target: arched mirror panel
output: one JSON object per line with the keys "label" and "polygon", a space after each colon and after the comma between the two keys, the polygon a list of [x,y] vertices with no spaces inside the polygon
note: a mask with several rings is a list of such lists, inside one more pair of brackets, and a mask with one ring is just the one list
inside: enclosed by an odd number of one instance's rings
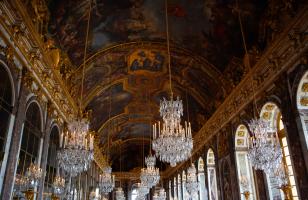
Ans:
{"label": "arched mirror panel", "polygon": [[28,107],[26,113],[26,117],[22,134],[21,146],[20,149],[17,170],[17,174],[20,175],[25,175],[26,169],[30,166],[31,162],[33,163],[37,163],[38,161],[39,152],[40,144],[40,139],[42,136],[41,127],[42,129],[41,118],[41,114],[39,106],[36,102],[32,102]]}
{"label": "arched mirror panel", "polygon": [[199,199],[202,200],[207,200],[207,195],[208,197],[207,191],[206,184],[205,186],[205,181],[204,164],[204,160],[200,157],[198,161],[198,174],[199,190]]}
{"label": "arched mirror panel", "polygon": [[207,170],[208,180],[209,200],[216,200],[218,199],[217,188],[216,171],[215,162],[215,158],[214,151],[211,149],[209,149],[207,153]]}
{"label": "arched mirror panel", "polygon": [[13,104],[13,88],[8,71],[7,70],[3,65],[0,65],[0,165],[1,167],[2,163],[4,157],[6,144],[6,140],[9,128],[10,120],[10,116],[12,112]]}

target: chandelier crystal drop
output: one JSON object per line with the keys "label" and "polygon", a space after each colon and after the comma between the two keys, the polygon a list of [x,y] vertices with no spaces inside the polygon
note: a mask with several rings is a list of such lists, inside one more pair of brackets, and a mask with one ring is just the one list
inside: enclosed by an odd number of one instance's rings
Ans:
{"label": "chandelier crystal drop", "polygon": [[155,168],[156,160],[155,156],[149,155],[151,156],[149,156],[145,158],[145,162],[147,167],[141,169],[141,173],[140,177],[141,183],[142,183],[148,187],[148,188],[152,188],[154,186],[158,183],[160,179],[159,168]]}
{"label": "chandelier crystal drop", "polygon": [[60,176],[57,175],[54,180],[53,185],[54,194],[55,194],[59,195],[63,193],[65,189],[65,179]]}
{"label": "chandelier crystal drop", "polygon": [[281,165],[282,159],[282,153],[278,137],[276,132],[269,132],[269,123],[262,119],[252,119],[248,125],[251,133],[252,134],[249,138],[247,144],[248,142],[248,158],[255,170],[263,170],[267,174],[274,172]]}
{"label": "chandelier crystal drop", "polygon": [[187,173],[186,186],[187,193],[188,192],[193,199],[197,197],[198,195],[199,188],[199,184],[197,180],[197,178],[196,169],[194,164],[192,164],[190,168],[189,166]]}
{"label": "chandelier crystal drop", "polygon": [[163,120],[162,126],[159,121],[158,123],[153,125],[153,148],[157,156],[161,161],[169,163],[173,168],[178,163],[187,160],[191,156],[191,152],[193,148],[193,141],[191,131],[191,127],[190,123],[185,122],[184,128],[181,124],[181,118],[183,115],[183,104],[179,97],[174,101],[172,95],[170,101],[168,101],[164,98],[160,103],[160,115]]}
{"label": "chandelier crystal drop", "polygon": [[100,175],[100,179],[99,186],[101,191],[106,194],[112,191],[115,185],[115,176],[111,174],[112,172],[112,168],[109,166],[108,166],[103,169],[103,173]]}
{"label": "chandelier crystal drop", "polygon": [[57,158],[59,163],[59,166],[73,177],[77,176],[79,174],[84,171],[88,170],[94,158],[93,143],[94,145],[94,136],[89,133],[89,122],[84,118],[80,118],[68,124],[68,130],[60,135],[60,149],[57,154]]}
{"label": "chandelier crystal drop", "polygon": [[154,195],[153,196],[153,200],[166,200],[166,193],[164,189],[165,188],[160,188],[159,191],[155,191]]}
{"label": "chandelier crystal drop", "polygon": [[118,189],[117,187],[116,194],[116,200],[125,200],[126,199],[125,196],[124,192],[120,186]]}

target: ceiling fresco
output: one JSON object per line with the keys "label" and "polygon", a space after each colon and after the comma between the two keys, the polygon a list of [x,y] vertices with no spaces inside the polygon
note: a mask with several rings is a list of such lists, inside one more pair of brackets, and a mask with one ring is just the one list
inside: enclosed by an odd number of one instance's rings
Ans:
{"label": "ceiling fresco", "polygon": [[[149,139],[151,135],[150,124],[159,119],[159,102],[164,97],[168,98],[170,94],[168,76],[164,0],[93,0],[92,4],[88,52],[86,60],[83,102],[84,109],[92,111],[91,129],[97,132],[96,140],[102,152],[107,153],[109,143],[111,159],[115,171],[119,171],[120,156],[124,167],[122,171],[131,171],[141,166],[143,153],[143,137],[146,141],[145,149],[149,150]],[[236,0],[168,0],[168,10],[171,44],[171,58],[172,80],[174,94],[182,99],[184,104],[184,118],[192,123],[193,134],[197,133],[202,126],[224,100],[234,86],[232,79],[225,75],[226,70],[232,71],[242,64],[243,53],[241,32],[239,27],[238,16],[234,9]],[[55,40],[58,47],[67,53],[73,65],[72,73],[69,77],[69,90],[72,96],[76,98],[80,96],[82,66],[89,0],[49,0],[48,5],[50,10],[49,35]],[[263,37],[265,33],[262,28],[262,14],[267,4],[267,0],[238,0],[243,17],[243,25],[249,50],[253,46],[260,50],[266,47]],[[122,149],[122,157],[119,150],[120,145]],[[162,169],[167,166],[161,163]]]}
{"label": "ceiling fresco", "polygon": [[[234,11],[235,0],[168,0],[168,10],[171,42],[204,57],[211,63],[221,70],[225,68],[232,57],[242,57],[243,53],[242,42],[237,15]],[[165,42],[165,19],[164,0],[93,0],[92,7],[90,29],[90,40],[88,48],[91,54],[94,54],[100,50],[117,44],[134,41],[152,41]],[[89,9],[89,5],[88,1],[82,0],[49,0],[49,7],[51,14],[51,20],[49,24],[49,32],[56,40],[60,48],[66,51],[74,64],[78,66],[82,63],[87,20],[87,12]],[[266,0],[248,0],[250,1],[239,0],[239,4],[244,13],[243,21],[249,46],[253,45],[262,46],[262,41],[258,41],[259,35],[259,24],[261,20],[260,14],[264,11],[266,4]]]}
{"label": "ceiling fresco", "polygon": [[[112,148],[111,153],[113,162],[119,162],[116,158],[119,153],[118,148],[114,148],[120,140],[125,142],[130,141],[125,147],[135,149],[135,143],[143,138],[149,139],[151,135],[151,124],[155,121],[160,119],[158,111],[160,101],[163,97],[169,98],[169,90],[167,56],[165,46],[160,43],[143,43],[141,44],[129,44],[120,46],[107,51],[103,51],[88,59],[86,63],[85,78],[85,88],[84,92],[85,98],[84,105],[86,110],[92,110],[91,128],[97,132],[97,140],[102,151],[106,153],[109,139],[109,144]],[[184,104],[184,119],[189,119],[192,123],[193,135],[198,131],[220,103],[225,96],[226,91],[221,80],[222,75],[210,64],[201,58],[191,55],[182,49],[172,48],[173,55],[172,62],[172,76],[174,94],[182,99]],[[138,167],[137,162],[131,157],[128,164],[133,168]],[[80,76],[74,76],[76,91],[80,85]],[[136,152],[132,155],[142,157],[141,152]],[[203,93],[197,92],[200,90],[204,91]],[[188,105],[189,114],[186,110]],[[121,52],[121,56],[116,52]]]}

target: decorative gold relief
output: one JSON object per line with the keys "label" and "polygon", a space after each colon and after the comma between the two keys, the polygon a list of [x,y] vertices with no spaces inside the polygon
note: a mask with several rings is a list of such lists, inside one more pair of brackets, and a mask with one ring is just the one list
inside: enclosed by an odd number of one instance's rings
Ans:
{"label": "decorative gold relief", "polygon": [[61,70],[59,69],[60,55],[60,51],[59,49],[55,47],[54,42],[52,39],[48,39],[45,44],[46,45],[45,48],[46,53],[48,57],[50,57],[51,60],[53,64],[53,68],[57,70]]}
{"label": "decorative gold relief", "polygon": [[301,105],[304,106],[308,106],[308,97],[301,97],[300,102]]}
{"label": "decorative gold relief", "polygon": [[307,82],[303,84],[301,90],[303,92],[308,92],[308,82]]}
{"label": "decorative gold relief", "polygon": [[237,139],[237,145],[239,146],[243,146],[244,144],[244,140],[242,139]]}
{"label": "decorative gold relief", "polygon": [[32,89],[33,79],[33,78],[30,72],[27,70],[23,75],[23,82],[24,86],[25,86],[29,89],[31,90]]}
{"label": "decorative gold relief", "polygon": [[239,137],[244,137],[245,136],[245,132],[243,131],[238,131],[237,134]]}
{"label": "decorative gold relief", "polygon": [[247,128],[243,125],[240,125],[239,129],[244,130]]}
{"label": "decorative gold relief", "polygon": [[271,114],[270,112],[265,112],[262,114],[262,118],[266,120],[270,120]]}
{"label": "decorative gold relief", "polygon": [[275,105],[271,104],[267,104],[265,108],[267,111],[272,111],[274,109]]}

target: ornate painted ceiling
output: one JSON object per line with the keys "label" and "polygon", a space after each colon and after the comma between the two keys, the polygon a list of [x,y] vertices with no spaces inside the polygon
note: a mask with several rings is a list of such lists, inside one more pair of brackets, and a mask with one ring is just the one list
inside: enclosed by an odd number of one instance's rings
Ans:
{"label": "ornate painted ceiling", "polygon": [[[168,97],[169,93],[166,45],[164,0],[94,0],[92,7],[88,50],[89,54],[86,61],[83,107],[92,111],[91,128],[97,132],[97,141],[102,151],[107,153],[108,140],[111,147],[110,154],[114,168],[118,170],[120,154],[119,147],[123,149],[122,157],[126,172],[140,167],[143,152],[142,147],[145,142],[146,155],[149,151],[150,124],[159,119],[159,102],[162,97]],[[193,132],[196,133],[222,102],[234,86],[234,79],[240,79],[243,74],[241,60],[243,56],[242,40],[237,15],[234,11],[235,1],[231,0],[169,0],[168,8],[171,42],[171,58],[173,88],[176,96],[180,96],[184,103],[184,119],[188,119],[192,122]],[[73,97],[78,100],[80,91],[83,55],[85,40],[87,13],[89,2],[82,0],[49,0],[50,17],[49,34],[55,40],[58,47],[66,52],[73,65],[68,80],[68,86]],[[249,49],[254,46],[258,49],[265,49],[267,32],[263,31],[264,24],[263,19],[267,4],[266,0],[239,0],[239,4],[242,11],[244,28]],[[232,71],[233,77],[227,75],[227,71]]]}

